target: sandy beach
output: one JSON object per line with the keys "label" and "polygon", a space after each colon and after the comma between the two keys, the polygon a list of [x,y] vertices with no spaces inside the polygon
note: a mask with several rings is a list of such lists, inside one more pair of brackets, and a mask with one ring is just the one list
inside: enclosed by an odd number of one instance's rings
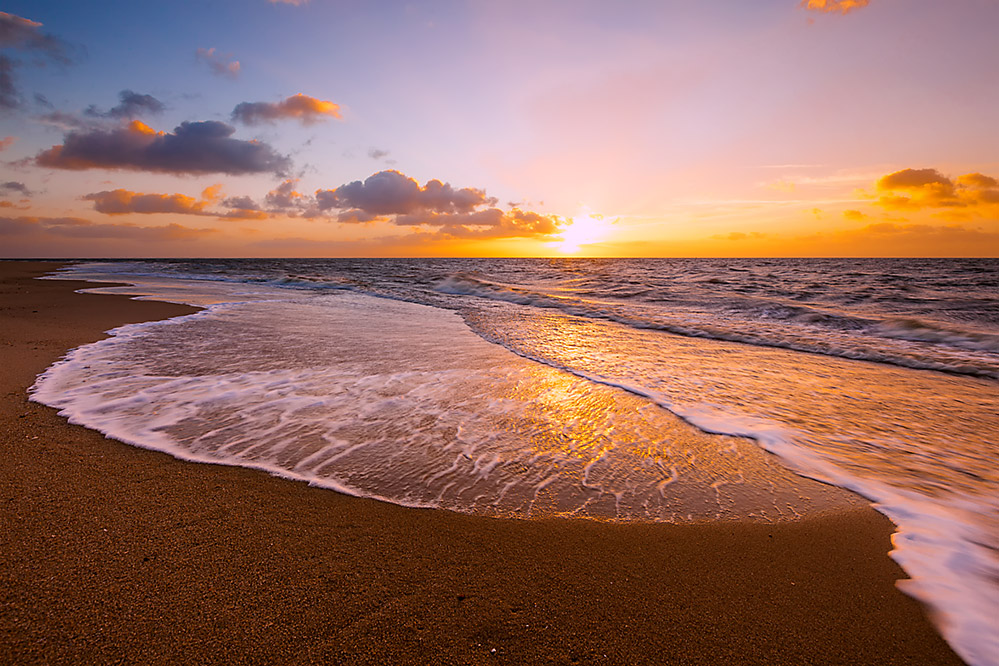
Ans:
{"label": "sandy beach", "polygon": [[26,400],[35,376],[72,347],[100,339],[113,326],[180,315],[192,308],[109,295],[74,294],[85,282],[33,280],[59,266],[43,262],[0,262],[0,323],[2,351],[0,510],[0,664],[214,663],[453,664],[961,664],[927,619],[926,609],[894,587],[905,574],[890,558],[892,523],[870,508],[775,525],[727,522],[707,525],[611,524],[578,520],[515,521],[407,508],[339,494],[245,469],[181,462],[164,454],[131,447],[65,421],[54,410]]}

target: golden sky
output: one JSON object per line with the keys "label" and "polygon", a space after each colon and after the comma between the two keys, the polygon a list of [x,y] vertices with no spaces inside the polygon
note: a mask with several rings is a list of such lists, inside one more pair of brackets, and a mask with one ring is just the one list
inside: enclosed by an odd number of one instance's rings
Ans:
{"label": "golden sky", "polygon": [[115,4],[80,7],[38,0],[9,3],[0,24],[0,256],[997,256],[999,252],[999,39],[999,3],[984,0],[829,0],[600,2],[360,2],[231,0],[193,9],[155,1],[125,13]]}

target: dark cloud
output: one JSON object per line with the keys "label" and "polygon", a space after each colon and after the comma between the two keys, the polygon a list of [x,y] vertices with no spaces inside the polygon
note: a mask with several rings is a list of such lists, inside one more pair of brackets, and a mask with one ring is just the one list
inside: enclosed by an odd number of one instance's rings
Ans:
{"label": "dark cloud", "polygon": [[196,61],[205,63],[214,74],[227,78],[233,79],[237,78],[241,67],[239,61],[232,59],[232,54],[225,54],[217,53],[215,47],[206,49],[204,48],[198,48],[195,53],[195,57]]}
{"label": "dark cloud", "polygon": [[165,108],[164,104],[151,95],[136,93],[130,90],[124,90],[119,93],[120,103],[104,113],[92,105],[85,110],[84,114],[91,117],[122,119],[131,119],[150,114],[154,115],[162,112]]}
{"label": "dark cloud", "polygon": [[33,96],[35,104],[40,107],[49,109],[53,109],[54,105],[49,101],[47,97],[40,93],[35,92]]}
{"label": "dark cloud", "polygon": [[6,56],[0,54],[0,109],[13,109],[19,107],[21,103],[17,88],[14,81],[14,62]]}
{"label": "dark cloud", "polygon": [[233,121],[251,125],[263,123],[268,123],[284,119],[296,119],[305,125],[309,125],[332,118],[340,118],[339,105],[332,102],[318,99],[300,93],[276,103],[260,102],[242,102],[235,107],[231,115]]}
{"label": "dark cloud", "polygon": [[824,13],[835,13],[846,14],[852,11],[868,6],[870,0],[802,0],[801,6],[808,10]]}
{"label": "dark cloud", "polygon": [[[57,63],[67,65],[72,62],[71,54],[73,50],[69,43],[40,30],[42,24],[10,13],[0,12],[0,48],[24,52],[42,56]],[[0,55],[0,109],[14,109],[21,106],[21,100],[14,76],[16,61],[6,55]]]}
{"label": "dark cloud", "polygon": [[222,205],[231,209],[236,209],[258,211],[260,210],[260,206],[250,197],[246,196],[240,196],[238,197],[230,197],[223,200]]}
{"label": "dark cloud", "polygon": [[17,193],[24,197],[32,197],[32,192],[23,183],[15,181],[8,181],[4,183],[0,183],[0,194],[6,194]]}
{"label": "dark cloud", "polygon": [[368,151],[368,156],[373,159],[380,160],[389,156],[389,151],[375,148],[371,147]]}
{"label": "dark cloud", "polygon": [[171,133],[157,132],[139,121],[133,121],[126,126],[110,129],[85,129],[68,133],[62,143],[38,154],[34,160],[37,166],[74,170],[95,169],[119,169],[179,174],[223,173],[233,175],[270,172],[282,175],[290,166],[290,160],[276,152],[266,143],[233,139],[234,128],[219,121],[184,122]]}
{"label": "dark cloud", "polygon": [[557,234],[563,221],[556,217],[518,209],[504,211],[496,207],[497,200],[478,188],[455,188],[438,180],[430,180],[423,186],[396,170],[377,172],[363,181],[355,181],[331,190],[317,190],[316,202],[320,210],[327,211],[338,210],[337,220],[342,223],[367,223],[385,219],[398,226],[436,228],[436,237],[472,239],[541,236]]}

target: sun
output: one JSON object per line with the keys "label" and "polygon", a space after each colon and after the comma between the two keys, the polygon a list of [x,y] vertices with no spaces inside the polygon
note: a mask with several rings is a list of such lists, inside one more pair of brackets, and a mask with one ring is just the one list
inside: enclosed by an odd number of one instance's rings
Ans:
{"label": "sun", "polygon": [[584,208],[582,212],[576,216],[571,218],[569,224],[561,230],[562,240],[556,244],[560,251],[567,254],[573,254],[579,251],[582,246],[598,242],[604,239],[609,229],[609,222],[605,221],[602,215],[595,214]]}

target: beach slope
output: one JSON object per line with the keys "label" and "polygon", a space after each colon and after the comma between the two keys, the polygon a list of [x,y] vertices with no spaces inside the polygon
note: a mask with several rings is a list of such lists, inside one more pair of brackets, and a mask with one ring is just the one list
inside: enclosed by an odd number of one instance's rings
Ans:
{"label": "beach slope", "polygon": [[894,588],[904,574],[888,557],[892,523],[870,508],[785,524],[616,525],[585,521],[510,521],[407,508],[337,494],[248,469],[192,464],[106,439],[97,432],[69,424],[51,409],[26,400],[33,378],[70,348],[100,339],[110,327],[190,313],[187,307],[110,295],[76,294],[83,282],[33,280],[58,266],[42,262],[0,262],[0,448],[0,664],[197,663],[485,664],[642,664],[961,664],[932,627],[922,606]]}

